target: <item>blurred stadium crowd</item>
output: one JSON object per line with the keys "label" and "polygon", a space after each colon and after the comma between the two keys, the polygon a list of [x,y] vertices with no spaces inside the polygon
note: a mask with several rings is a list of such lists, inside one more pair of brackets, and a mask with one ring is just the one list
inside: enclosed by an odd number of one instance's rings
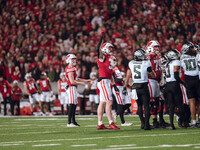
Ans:
{"label": "blurred stadium crowd", "polygon": [[10,82],[15,80],[24,81],[25,73],[32,72],[33,79],[38,80],[42,71],[46,72],[51,81],[58,81],[60,73],[64,71],[65,67],[64,57],[69,53],[73,53],[77,56],[79,77],[87,79],[91,71],[92,66],[96,66],[96,48],[100,33],[103,25],[108,31],[105,36],[105,40],[113,43],[116,49],[117,58],[118,62],[118,66],[121,71],[125,71],[129,62],[132,58],[132,54],[135,49],[141,47],[145,48],[146,43],[150,40],[157,40],[160,42],[162,51],[164,52],[171,48],[181,49],[182,44],[186,41],[191,41],[195,44],[200,42],[200,3],[196,0],[191,1],[187,0],[137,0],[133,1],[129,0],[83,0],[27,0],[0,0],[0,72],[3,73],[4,78]]}

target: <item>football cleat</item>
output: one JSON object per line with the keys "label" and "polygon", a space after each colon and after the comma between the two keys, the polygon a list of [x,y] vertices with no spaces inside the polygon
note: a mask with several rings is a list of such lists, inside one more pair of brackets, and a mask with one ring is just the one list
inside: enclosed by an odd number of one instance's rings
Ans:
{"label": "football cleat", "polygon": [[109,127],[110,129],[119,130],[121,128],[117,127],[113,122],[110,124],[109,123]]}
{"label": "football cleat", "polygon": [[133,124],[131,123],[126,122],[122,124],[120,125],[122,126],[131,126]]}
{"label": "football cleat", "polygon": [[76,122],[73,123],[73,124],[78,127],[80,127],[80,125]]}
{"label": "football cleat", "polygon": [[97,128],[97,130],[110,129],[108,128],[103,124],[102,125],[98,125]]}
{"label": "football cleat", "polygon": [[66,125],[68,126],[66,127],[77,127],[75,124],[71,123]]}
{"label": "football cleat", "polygon": [[174,125],[173,125],[168,128],[171,130],[175,130],[176,129]]}

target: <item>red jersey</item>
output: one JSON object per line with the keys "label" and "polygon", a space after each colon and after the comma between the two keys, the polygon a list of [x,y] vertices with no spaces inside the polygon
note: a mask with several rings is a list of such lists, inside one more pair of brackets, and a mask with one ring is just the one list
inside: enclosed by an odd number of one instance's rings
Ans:
{"label": "red jersey", "polygon": [[105,59],[102,63],[99,59],[98,57],[97,60],[97,64],[99,68],[99,78],[104,78],[111,79],[113,71],[113,66],[112,68],[111,63],[110,59],[109,61],[110,57],[109,55],[105,55]]}
{"label": "red jersey", "polygon": [[161,73],[162,75],[161,70],[160,63],[160,59],[158,55],[151,54],[147,56],[147,59],[151,62],[152,70],[155,72],[156,76],[157,77],[153,78],[149,76],[148,77],[149,79],[153,79],[159,81],[161,77]]}
{"label": "red jersey", "polygon": [[22,96],[22,89],[18,86],[14,86],[16,87],[12,87],[12,93],[13,91],[12,96],[12,100],[17,101],[19,101],[21,96]]}
{"label": "red jersey", "polygon": [[67,85],[67,80],[64,80],[64,81],[60,79],[59,81],[58,79],[58,86],[60,86],[60,92],[66,92],[65,89],[65,88]]}
{"label": "red jersey", "polygon": [[70,86],[77,86],[75,85],[74,85],[70,82],[68,74],[69,72],[73,72],[74,78],[74,80],[77,80],[77,71],[76,67],[72,66],[73,65],[68,65],[65,70],[65,74],[67,79],[67,84]]}
{"label": "red jersey", "polygon": [[37,83],[41,88],[42,91],[50,91],[50,86],[49,85],[50,83],[50,79],[48,78],[44,78],[46,79],[39,79],[37,82]]}
{"label": "red jersey", "polygon": [[[122,75],[119,69],[117,69],[119,68],[115,66],[113,70],[114,76],[117,78],[121,78],[122,80]],[[115,82],[115,85],[118,86],[123,86],[124,85],[123,81],[119,82]]]}
{"label": "red jersey", "polygon": [[33,94],[37,92],[37,90],[35,86],[35,81],[36,80],[32,79],[29,81],[24,81],[24,86],[26,86],[29,92],[29,93]]}
{"label": "red jersey", "polygon": [[2,80],[4,81],[0,82],[0,93],[2,93],[3,98],[6,98],[8,93],[10,95],[11,95],[11,91],[12,87],[11,86],[7,80]]}

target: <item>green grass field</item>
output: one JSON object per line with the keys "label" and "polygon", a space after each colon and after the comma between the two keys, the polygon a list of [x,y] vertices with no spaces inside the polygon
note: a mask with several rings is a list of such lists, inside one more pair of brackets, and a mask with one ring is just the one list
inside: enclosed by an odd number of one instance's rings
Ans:
{"label": "green grass field", "polygon": [[[127,127],[123,127],[119,130],[104,130],[100,131],[96,130],[97,118],[96,116],[77,116],[77,121],[82,127],[70,128],[66,127],[67,121],[67,117],[61,117],[57,116],[55,117],[0,117],[0,150],[42,150],[46,149],[51,150],[63,150],[65,149],[70,150],[74,150],[79,149],[83,150],[87,149],[98,150],[102,149],[107,150],[141,149],[164,150],[183,150],[200,149],[200,128],[192,129],[184,129],[178,128],[177,122],[174,123],[177,128],[177,130],[172,131],[167,128],[165,129],[154,129],[150,131],[145,131],[140,129],[139,117],[127,116],[125,118],[127,122],[132,122],[134,126]],[[106,126],[109,123],[104,116],[104,122]],[[119,117],[117,125],[120,126]],[[164,118],[168,121],[168,117]]]}

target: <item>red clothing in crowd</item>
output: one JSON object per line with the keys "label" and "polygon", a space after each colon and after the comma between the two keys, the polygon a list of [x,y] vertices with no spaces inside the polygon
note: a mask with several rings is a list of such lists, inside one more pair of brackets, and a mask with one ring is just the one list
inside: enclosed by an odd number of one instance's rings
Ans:
{"label": "red clothing in crowd", "polygon": [[15,86],[13,87],[12,88],[12,100],[15,101],[20,101],[20,99],[22,95],[22,90],[19,86]]}
{"label": "red clothing in crowd", "polygon": [[2,80],[4,81],[0,82],[0,93],[2,93],[3,98],[5,98],[11,95],[11,91],[12,87],[11,86],[7,80]]}

